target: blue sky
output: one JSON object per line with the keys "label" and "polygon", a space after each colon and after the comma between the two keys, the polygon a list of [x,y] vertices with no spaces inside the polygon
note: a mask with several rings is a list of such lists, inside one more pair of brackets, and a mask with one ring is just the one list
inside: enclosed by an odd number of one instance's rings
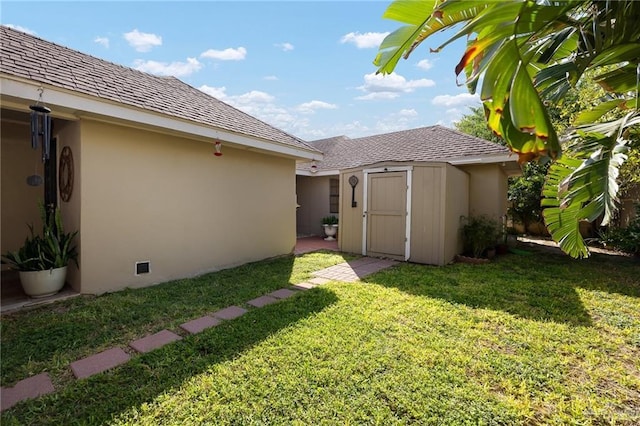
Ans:
{"label": "blue sky", "polygon": [[394,74],[383,78],[375,75],[376,68],[372,64],[379,43],[385,34],[399,27],[400,23],[381,18],[390,1],[306,1],[110,2],[28,2],[1,1],[0,22],[31,33],[45,39],[118,64],[161,75],[172,75],[244,111],[305,140],[311,140],[340,135],[357,137],[437,124],[449,126],[480,101],[455,83],[454,68],[463,52],[464,40],[457,42],[438,54],[430,53],[444,38],[440,36],[421,45],[408,60],[401,60]]}

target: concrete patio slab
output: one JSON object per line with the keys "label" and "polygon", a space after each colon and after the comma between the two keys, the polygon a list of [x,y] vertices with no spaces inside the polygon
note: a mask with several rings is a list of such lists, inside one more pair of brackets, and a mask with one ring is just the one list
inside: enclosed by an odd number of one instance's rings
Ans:
{"label": "concrete patio slab", "polygon": [[248,304],[255,307],[262,307],[267,305],[272,304],[278,301],[276,298],[266,295],[251,300],[246,303]]}
{"label": "concrete patio slab", "polygon": [[289,297],[295,294],[296,292],[292,290],[283,288],[272,292],[266,295],[272,297],[273,297],[277,299],[284,299]]}
{"label": "concrete patio slab", "polygon": [[292,287],[298,290],[302,290],[303,291],[311,289],[316,287],[316,285],[307,282],[303,282],[303,283],[294,284]]}
{"label": "concrete patio slab", "polygon": [[175,341],[183,339],[180,336],[168,330],[163,330],[159,332],[134,341],[128,345],[137,351],[142,353],[146,353],[159,348]]}
{"label": "concrete patio slab", "polygon": [[230,306],[212,314],[213,317],[224,320],[231,320],[244,315],[247,311],[246,309],[236,306]]}
{"label": "concrete patio slab", "polygon": [[71,369],[76,378],[81,379],[100,373],[125,363],[130,359],[130,356],[120,348],[113,348],[71,363]]}
{"label": "concrete patio slab", "polygon": [[0,411],[3,411],[24,400],[31,399],[54,392],[54,388],[48,373],[42,373],[35,376],[22,380],[12,387],[2,387],[0,390]]}
{"label": "concrete patio slab", "polygon": [[316,272],[312,275],[321,279],[349,282],[353,282],[357,281],[361,278],[365,277],[381,270],[399,263],[393,260],[364,257],[356,260],[335,265]]}
{"label": "concrete patio slab", "polygon": [[203,317],[181,324],[180,327],[191,334],[195,334],[200,332],[208,328],[214,327],[220,324],[223,320],[209,316],[203,316]]}

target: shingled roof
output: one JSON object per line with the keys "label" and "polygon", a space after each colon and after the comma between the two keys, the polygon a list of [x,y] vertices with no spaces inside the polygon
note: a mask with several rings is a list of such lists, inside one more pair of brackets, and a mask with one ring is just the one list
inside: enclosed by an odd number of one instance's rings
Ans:
{"label": "shingled roof", "polygon": [[[510,151],[503,146],[438,125],[352,139],[342,136],[319,140],[309,143],[324,153],[324,159],[316,163],[317,171],[333,171],[364,166],[386,161],[405,162],[447,162],[462,161],[466,159],[508,155]],[[298,170],[310,171],[311,162],[298,164]]]}
{"label": "shingled roof", "polygon": [[307,150],[316,150],[300,139],[274,127],[231,106],[173,77],[160,77],[106,61],[4,26],[0,26],[0,73],[14,76],[146,110],[151,111],[248,136]]}

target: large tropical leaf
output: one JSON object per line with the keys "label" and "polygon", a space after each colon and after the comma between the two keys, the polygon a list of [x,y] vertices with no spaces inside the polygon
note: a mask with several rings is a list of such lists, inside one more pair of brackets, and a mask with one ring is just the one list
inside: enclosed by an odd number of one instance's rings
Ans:
{"label": "large tropical leaf", "polygon": [[617,207],[619,186],[617,182],[620,167],[627,158],[628,145],[629,141],[627,137],[630,129],[640,124],[640,112],[636,111],[614,122],[585,126],[577,129],[570,135],[567,154],[550,167],[545,184],[541,204],[544,208],[543,215],[547,227],[553,238],[564,251],[575,257],[586,257],[590,254],[579,231],[579,222],[583,220],[592,222],[601,217],[603,225],[609,224]]}
{"label": "large tropical leaf", "polygon": [[[453,41],[463,37],[467,37],[467,46],[453,72],[459,77],[464,71],[465,83],[472,94],[481,81],[480,96],[484,106],[488,128],[504,139],[510,149],[518,154],[520,161],[529,161],[544,156],[559,158],[561,150],[559,139],[551,123],[546,103],[559,103],[587,71],[593,71],[594,80],[610,94],[606,99],[594,99],[594,107],[578,116],[580,124],[611,118],[612,112],[637,107],[640,68],[640,1],[563,0],[557,1],[512,0],[485,2],[466,0],[395,0],[383,16],[407,24],[385,38],[374,62],[380,74],[392,73],[401,57],[407,58],[415,48],[437,32],[450,30],[454,33],[432,52],[439,52]],[[588,252],[578,232],[579,220],[593,220],[603,213],[608,220],[614,210],[617,193],[616,177],[618,168],[625,158],[626,140],[623,133],[632,127],[635,118],[627,118],[626,124],[619,122],[607,123],[618,130],[612,133],[601,127],[577,130],[569,139],[569,155],[550,168],[545,197],[548,209],[545,218],[553,236],[567,252],[576,257],[587,256]]]}

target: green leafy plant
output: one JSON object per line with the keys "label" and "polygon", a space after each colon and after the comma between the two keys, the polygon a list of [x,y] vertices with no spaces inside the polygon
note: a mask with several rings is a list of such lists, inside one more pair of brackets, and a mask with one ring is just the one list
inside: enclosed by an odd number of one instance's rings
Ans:
{"label": "green leafy plant", "polygon": [[626,228],[611,226],[602,232],[599,239],[601,243],[608,247],[612,247],[623,252],[631,254],[640,255],[640,204],[636,204],[636,214]]}
{"label": "green leafy plant", "polygon": [[31,234],[26,238],[22,247],[16,251],[9,251],[2,256],[2,262],[9,264],[11,268],[20,271],[35,271],[52,269],[67,266],[71,260],[78,266],[77,257],[77,248],[73,241],[78,232],[64,233],[60,210],[56,208],[49,215],[41,202],[39,208],[43,226],[42,235],[37,235],[32,224],[27,225]]}
{"label": "green leafy plant", "polygon": [[469,253],[476,258],[480,258],[486,250],[495,246],[501,235],[501,228],[499,223],[494,219],[485,215],[462,217],[463,224],[461,229],[465,253]]}
{"label": "green leafy plant", "polygon": [[324,225],[337,225],[338,223],[338,218],[335,216],[330,215],[330,216],[323,217],[320,222]]}
{"label": "green leafy plant", "polygon": [[[521,0],[484,2],[465,0],[394,0],[382,16],[401,22],[402,26],[387,36],[381,44],[374,63],[382,75],[393,72],[400,58],[408,58],[420,44],[434,35],[448,30],[454,33],[431,52],[438,52],[457,39],[467,37],[467,46],[454,70],[457,77],[465,76],[464,82],[471,93],[478,93],[482,102],[488,127],[505,141],[509,149],[518,154],[520,163],[547,157],[556,160],[549,170],[542,203],[544,220],[553,238],[565,252],[576,258],[590,256],[579,230],[580,220],[592,222],[602,216],[602,223],[607,225],[617,207],[619,171],[627,159],[629,149],[639,147],[638,129],[640,124],[640,44],[640,27],[636,24],[640,18],[640,2],[633,0],[606,1],[592,0],[570,0],[558,2]],[[603,89],[600,96],[593,96],[590,103],[569,114],[575,117],[567,128],[555,128],[549,106],[571,101],[571,89],[577,87],[584,78],[590,78]]]}

